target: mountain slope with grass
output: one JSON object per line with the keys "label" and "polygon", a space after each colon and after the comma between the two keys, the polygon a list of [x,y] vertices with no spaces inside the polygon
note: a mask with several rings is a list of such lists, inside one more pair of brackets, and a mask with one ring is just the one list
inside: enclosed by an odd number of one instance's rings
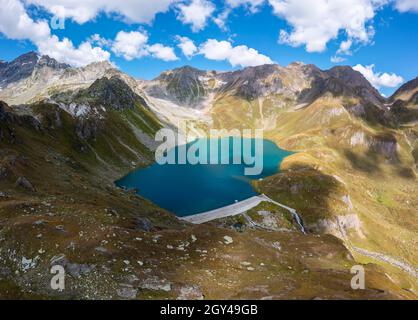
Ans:
{"label": "mountain slope with grass", "polygon": [[[265,137],[274,141],[282,148],[297,152],[282,163],[282,172],[255,184],[259,192],[298,210],[311,233],[332,234],[340,239],[360,261],[372,261],[380,263],[394,273],[405,287],[414,288],[415,277],[387,263],[360,254],[354,249],[359,247],[390,256],[411,266],[416,270],[416,259],[417,201],[415,195],[418,191],[416,158],[417,128],[413,121],[413,112],[400,117],[398,109],[378,93],[360,73],[348,67],[337,67],[323,72],[314,66],[295,63],[284,68],[276,65],[259,66],[231,72],[221,73],[210,72],[204,75],[201,82],[209,76],[217,86],[213,86],[211,106],[205,109],[211,120],[209,128],[228,129],[263,128]],[[408,93],[414,85],[407,84]]]}
{"label": "mountain slope with grass", "polygon": [[[331,71],[332,77],[320,76],[311,82],[311,86],[303,90],[296,100],[289,99],[285,107],[276,102],[266,104],[266,100],[250,96],[245,98],[240,94],[221,95],[211,111],[215,126],[219,128],[264,128],[265,137],[274,141],[282,148],[297,152],[282,163],[281,173],[257,183],[257,189],[271,198],[298,210],[310,232],[332,234],[340,238],[360,261],[377,261],[358,254],[354,247],[360,247],[391,256],[410,265],[415,271],[417,258],[415,251],[417,240],[417,201],[415,195],[418,191],[416,163],[417,125],[404,126],[405,120],[399,117],[396,109],[388,107],[386,101],[369,85],[363,85],[365,79],[354,70],[347,73],[359,79],[347,78],[345,74],[348,69],[344,68],[343,72]],[[383,261],[378,261],[396,275],[405,286],[416,290],[414,276],[397,269]]]}
{"label": "mountain slope with grass", "polygon": [[[207,298],[212,299],[267,298],[279,299],[290,298],[364,298],[387,299],[413,297],[390,282],[379,267],[368,265],[370,289],[362,292],[349,291],[350,268],[355,262],[349,253],[339,241],[331,237],[304,236],[293,225],[291,218],[279,211],[271,213],[286,222],[287,232],[277,232],[249,227],[243,232],[238,232],[235,223],[219,222],[198,226],[188,225],[131,192],[118,189],[113,184],[114,179],[131,169],[130,164],[122,160],[130,156],[121,141],[126,141],[132,149],[136,146],[126,135],[120,135],[122,112],[111,109],[103,126],[120,125],[106,129],[100,126],[94,137],[81,137],[77,132],[77,119],[53,104],[37,104],[28,106],[33,114],[20,112],[16,115],[8,105],[1,104],[2,136],[1,145],[0,258],[0,297],[5,298],[76,298],[93,299]],[[51,276],[49,270],[53,264],[63,265],[67,271],[66,285],[69,289],[60,293],[52,290],[49,284]],[[295,250],[300,250],[301,254],[294,255]],[[34,120],[43,117],[41,122]]]}
{"label": "mountain slope with grass", "polygon": [[31,103],[41,101],[58,92],[88,87],[97,79],[114,74],[122,74],[117,70],[110,63],[106,62],[93,63],[87,66],[79,68],[74,68],[68,65],[60,63],[54,59],[47,56],[41,56],[34,52],[30,52],[0,66],[0,99],[10,104],[20,104]]}
{"label": "mountain slope with grass", "polygon": [[418,119],[418,78],[416,78],[408,82],[399,88],[389,99],[391,111],[395,114],[399,122],[404,126],[413,127],[417,125]]}
{"label": "mountain slope with grass", "polygon": [[[81,68],[35,67],[0,90],[0,96],[8,103],[0,102],[0,298],[135,299],[175,298],[239,299],[243,298],[270,299],[417,299],[416,277],[396,266],[396,260],[413,267],[415,263],[417,190],[415,146],[417,140],[416,127],[402,127],[386,105],[386,101],[356,73],[349,70],[322,71],[313,66],[296,63],[286,67],[271,65],[224,73],[200,71],[188,67],[167,72],[152,82],[136,80],[115,69],[96,64]],[[150,165],[154,160],[154,135],[161,127],[176,127],[179,118],[188,118],[197,134],[211,128],[264,128],[266,137],[287,150],[298,151],[283,162],[281,172],[256,183],[254,188],[274,199],[299,211],[309,232],[304,236],[289,213],[271,204],[263,204],[240,216],[200,225],[190,225],[135,194],[134,190],[121,190],[113,182],[135,168]],[[50,288],[50,267],[56,264],[63,265],[67,271],[66,290],[58,293]],[[351,267],[360,263],[366,268],[366,290],[355,291],[350,288]],[[48,82],[37,81],[40,68]]]}

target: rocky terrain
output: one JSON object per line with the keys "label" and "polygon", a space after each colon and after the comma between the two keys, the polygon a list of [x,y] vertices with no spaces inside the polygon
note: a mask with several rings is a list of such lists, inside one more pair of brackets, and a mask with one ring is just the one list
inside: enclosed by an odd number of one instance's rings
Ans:
{"label": "rocky terrain", "polygon": [[[285,299],[416,299],[418,294],[416,270],[418,187],[417,177],[418,144],[416,80],[406,84],[389,99],[383,98],[361,74],[348,67],[339,67],[323,71],[314,66],[294,63],[286,67],[267,65],[230,72],[203,71],[188,67],[167,71],[153,81],[135,80],[107,63],[92,64],[83,68],[73,68],[49,58],[30,53],[10,62],[0,62],[0,152],[0,298],[85,299],[230,299],[234,298]],[[266,137],[285,149],[298,152],[283,161],[280,173],[255,183],[254,187],[272,199],[297,209],[309,234],[303,235],[289,212],[270,203],[261,205],[242,215],[199,225],[185,223],[131,191],[118,189],[113,182],[135,168],[148,165],[153,162],[154,134],[162,127],[176,127],[181,119],[189,120],[190,129],[197,135],[206,133],[209,128],[264,128]],[[50,267],[56,264],[63,265],[67,271],[66,290],[58,292],[50,288]],[[355,291],[350,288],[350,267],[361,263],[366,269],[366,290]]]}
{"label": "rocky terrain", "polygon": [[64,70],[69,68],[71,66],[64,64],[62,64],[53,59],[52,59],[47,56],[40,57],[36,52],[30,52],[19,57],[10,63],[6,62],[0,62],[0,84],[1,88],[7,87],[7,85],[21,81],[30,77],[35,73],[35,69],[49,68],[57,70]]}

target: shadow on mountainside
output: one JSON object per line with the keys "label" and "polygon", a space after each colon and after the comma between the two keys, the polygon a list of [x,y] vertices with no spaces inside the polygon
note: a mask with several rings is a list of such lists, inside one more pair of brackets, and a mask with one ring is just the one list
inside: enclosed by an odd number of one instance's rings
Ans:
{"label": "shadow on mountainside", "polygon": [[[399,141],[400,138],[390,131],[385,131],[377,134],[367,134],[359,135],[355,140],[353,135],[351,139],[351,147],[342,147],[342,154],[349,162],[353,169],[372,175],[384,175],[386,171],[384,169],[390,169],[390,176],[394,175],[403,178],[410,179],[415,177],[415,173],[410,167],[412,163],[408,163],[406,155],[410,152],[408,147],[402,146],[402,140]],[[413,131],[408,136],[404,135],[408,140],[407,143],[412,147],[415,140]],[[413,151],[411,156],[414,157]],[[415,159],[409,159],[412,161]]]}
{"label": "shadow on mountainside", "polygon": [[353,169],[361,171],[366,173],[373,174],[381,173],[382,171],[379,158],[377,153],[370,150],[363,154],[359,154],[347,148],[344,152],[345,157],[348,159]]}
{"label": "shadow on mountainside", "polygon": [[[390,176],[394,175],[404,179],[415,179],[416,177],[414,170],[401,161],[397,150],[390,151],[390,155],[386,152],[380,152],[373,147],[369,147],[366,151],[363,152],[350,149],[343,150],[343,154],[350,164],[353,169],[360,171],[369,175],[385,177],[386,175]],[[390,170],[390,173],[385,173],[384,166],[388,166]]]}

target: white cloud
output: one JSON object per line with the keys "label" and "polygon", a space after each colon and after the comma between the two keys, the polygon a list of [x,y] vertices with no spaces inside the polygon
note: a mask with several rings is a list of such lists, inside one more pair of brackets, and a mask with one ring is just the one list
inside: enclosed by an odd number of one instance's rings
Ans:
{"label": "white cloud", "polygon": [[173,48],[165,46],[161,44],[157,43],[148,47],[148,51],[150,52],[153,57],[160,59],[164,61],[173,61],[178,60],[178,58],[175,53]]}
{"label": "white cloud", "polygon": [[243,45],[238,46],[234,46],[228,41],[219,41],[215,39],[209,39],[198,47],[195,44],[192,40],[187,37],[175,36],[179,43],[178,46],[182,51],[185,56],[189,59],[198,54],[203,55],[206,59],[218,61],[227,61],[233,66],[239,66],[243,67],[254,66],[274,63],[268,56],[261,54],[256,50]]}
{"label": "white cloud", "polygon": [[345,41],[342,41],[339,48],[336,54],[340,54],[351,55],[351,51],[350,50],[352,45],[352,41],[353,40],[349,39]]}
{"label": "white cloud", "polygon": [[150,55],[158,59],[166,61],[173,61],[178,59],[174,52],[174,49],[170,47],[167,47],[161,44],[157,44],[149,45],[148,43],[149,37],[145,32],[135,31],[128,32],[120,31],[113,42],[111,49],[117,56],[121,56],[130,61],[134,59],[138,59],[142,57]]}
{"label": "white cloud", "polygon": [[346,59],[346,58],[339,56],[332,56],[330,59],[331,62],[337,64],[337,63],[341,63],[347,60]]}
{"label": "white cloud", "polygon": [[291,32],[284,30],[280,30],[280,42],[289,44],[293,46],[298,46],[305,45],[308,52],[321,52],[325,50],[328,42],[338,37],[340,31],[344,31],[350,40],[366,43],[373,37],[374,31],[372,27],[368,24],[373,18],[377,9],[388,0],[334,0],[330,1],[326,0],[268,0],[275,14],[280,17],[284,18],[292,28]]}
{"label": "white cloud", "polygon": [[418,12],[418,1],[416,0],[396,0],[396,8],[401,12],[408,12],[406,11]]}
{"label": "white cloud", "polygon": [[232,8],[236,8],[240,6],[244,6],[248,8],[252,13],[257,12],[259,8],[265,1],[266,0],[225,0],[226,3]]}
{"label": "white cloud", "polygon": [[[98,34],[93,35],[77,47],[73,43],[70,39],[66,38],[61,40],[55,35],[51,35],[51,31],[47,22],[43,20],[35,21],[27,14],[26,10],[21,1],[15,0],[0,0],[0,32],[4,34],[7,38],[21,40],[29,40],[36,45],[40,54],[47,55],[61,62],[65,62],[74,66],[83,66],[93,62],[106,61],[110,59],[110,53],[101,47],[111,47],[111,49],[116,55],[121,56],[128,60],[150,55],[158,59],[166,61],[171,61],[177,59],[173,48],[167,47],[161,44],[148,45],[148,35],[137,31],[131,32],[126,32],[122,31],[118,33],[114,41],[105,39]],[[57,6],[61,3],[66,1],[57,1]],[[77,5],[78,1],[74,1],[74,5]],[[85,3],[87,6],[90,2],[86,1]]]}
{"label": "white cloud", "polygon": [[106,47],[111,46],[112,42],[109,40],[102,37],[101,35],[97,34],[93,34],[93,35],[89,37],[88,41],[93,44],[96,44],[101,47]]}
{"label": "white cloud", "polygon": [[50,37],[37,43],[38,50],[41,54],[50,56],[61,62],[64,62],[74,66],[83,66],[93,62],[102,61],[106,61],[110,59],[110,53],[106,51],[99,47],[92,47],[91,43],[87,41],[80,44],[78,48],[74,46],[72,42],[67,38],[61,40],[56,36],[54,35]]}
{"label": "white cloud", "polygon": [[365,66],[358,64],[352,68],[362,74],[375,88],[379,89],[382,87],[388,87],[392,88],[398,86],[404,82],[403,78],[393,73],[392,74],[376,72],[374,70],[374,65]]}
{"label": "white cloud", "polygon": [[224,10],[219,14],[215,17],[214,16],[213,20],[217,26],[221,29],[226,30],[227,28],[226,26],[228,18],[232,10],[231,8],[227,8]]}
{"label": "white cloud", "polygon": [[205,28],[208,20],[212,15],[215,10],[213,3],[207,0],[192,0],[188,5],[184,4],[179,4],[178,7],[179,11],[178,18],[182,23],[187,24],[191,24],[193,32],[197,32]]}
{"label": "white cloud", "polygon": [[229,62],[232,66],[243,66],[241,67],[255,66],[265,64],[270,64],[274,62],[268,57],[260,53],[256,50],[243,45],[233,47],[231,43],[227,41],[220,41],[213,39],[209,39],[204,43],[200,46],[199,51],[200,54],[204,55],[206,59],[221,61],[225,60]]}
{"label": "white cloud", "polygon": [[351,47],[352,47],[353,42],[351,39],[347,39],[347,40],[341,42],[340,45],[340,46],[335,55],[330,58],[332,59],[330,59],[332,63],[340,63],[346,61],[347,59],[342,56],[345,55],[352,55]]}
{"label": "white cloud", "polygon": [[51,31],[47,22],[43,20],[35,22],[27,13],[22,3],[17,0],[0,0],[0,32],[10,39],[25,40],[29,40],[37,46],[39,53],[49,56],[63,62],[76,66],[80,66],[99,61],[104,61],[110,59],[110,53],[99,47],[93,47],[89,41],[82,42],[79,47],[75,47],[69,39],[65,38],[61,41],[56,35],[51,35]]}
{"label": "white cloud", "polygon": [[44,8],[54,15],[70,18],[80,24],[85,23],[95,18],[101,12],[108,14],[116,14],[122,17],[128,22],[141,23],[150,23],[154,18],[156,14],[168,11],[171,4],[178,2],[178,0],[24,0],[29,4],[33,4]]}
{"label": "white cloud", "polygon": [[176,35],[176,39],[177,39],[179,43],[178,46],[182,51],[185,56],[189,59],[198,51],[198,49],[192,40],[187,37],[177,36]]}
{"label": "white cloud", "polygon": [[34,41],[47,38],[50,34],[49,24],[43,20],[35,22],[30,18],[21,2],[17,0],[0,0],[0,32],[7,36],[9,39],[24,40],[28,39]]}
{"label": "white cloud", "polygon": [[111,49],[118,56],[122,56],[128,61],[148,55],[146,47],[148,40],[148,34],[137,31],[126,32],[121,30],[116,36]]}

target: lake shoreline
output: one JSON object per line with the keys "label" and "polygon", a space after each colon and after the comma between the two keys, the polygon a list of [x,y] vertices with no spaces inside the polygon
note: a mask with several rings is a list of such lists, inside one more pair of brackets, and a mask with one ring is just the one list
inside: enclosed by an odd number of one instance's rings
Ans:
{"label": "lake shoreline", "polygon": [[[283,160],[294,153],[281,149],[271,140],[263,139],[262,168],[261,174],[256,176],[248,176],[243,173],[245,166],[244,162],[235,165],[233,161],[237,160],[231,152],[232,148],[229,143],[229,164],[190,164],[160,165],[156,163],[144,168],[139,168],[134,170],[115,182],[117,186],[127,190],[134,190],[137,194],[164,209],[174,213],[179,218],[224,207],[249,198],[260,195],[257,191],[254,184],[259,180],[280,172],[280,165]],[[245,141],[249,138],[240,138],[253,147],[257,141]],[[183,146],[177,146],[169,152],[175,152]],[[203,143],[208,143],[211,141],[202,139]],[[206,156],[212,157],[210,150]],[[228,137],[222,139],[232,139],[237,137]]]}

